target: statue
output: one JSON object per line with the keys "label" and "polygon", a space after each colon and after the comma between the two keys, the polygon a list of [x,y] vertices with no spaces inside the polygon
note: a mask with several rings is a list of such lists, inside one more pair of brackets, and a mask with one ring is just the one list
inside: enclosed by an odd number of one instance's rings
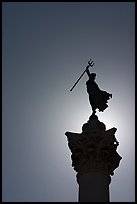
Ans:
{"label": "statue", "polygon": [[89,95],[89,101],[92,108],[93,113],[91,114],[95,115],[97,107],[100,110],[98,111],[103,111],[108,107],[107,103],[111,96],[112,99],[112,94],[108,93],[107,92],[100,89],[95,81],[96,75],[97,74],[93,73],[90,74],[88,67],[89,69],[88,65],[86,68],[86,72],[89,78],[87,82],[86,81],[87,91]]}
{"label": "statue", "polygon": [[95,73],[91,73],[90,75],[89,68],[89,67],[93,67],[94,64],[92,60],[91,62],[91,58],[88,62],[88,64],[86,68],[79,78],[70,90],[71,92],[73,89],[85,73],[86,72],[89,78],[87,82],[86,83],[87,87],[87,91],[89,95],[89,101],[92,108],[93,113],[91,114],[94,116],[96,112],[97,107],[100,110],[98,111],[103,111],[108,107],[107,103],[111,96],[112,99],[112,94],[105,92],[107,91],[100,90],[100,89],[96,83],[95,80],[96,75]]}

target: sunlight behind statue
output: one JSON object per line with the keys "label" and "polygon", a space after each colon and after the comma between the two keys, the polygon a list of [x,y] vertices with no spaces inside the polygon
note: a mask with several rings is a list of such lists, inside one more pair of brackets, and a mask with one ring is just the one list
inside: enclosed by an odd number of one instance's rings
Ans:
{"label": "sunlight behind statue", "polygon": [[100,90],[100,89],[95,81],[96,75],[95,73],[90,73],[88,67],[86,67],[86,72],[89,78],[87,82],[86,81],[87,91],[89,95],[89,101],[92,108],[93,113],[91,114],[95,115],[96,111],[96,109],[99,109],[99,111],[103,111],[108,107],[107,103],[110,98],[112,98],[112,94],[105,92],[107,91]]}

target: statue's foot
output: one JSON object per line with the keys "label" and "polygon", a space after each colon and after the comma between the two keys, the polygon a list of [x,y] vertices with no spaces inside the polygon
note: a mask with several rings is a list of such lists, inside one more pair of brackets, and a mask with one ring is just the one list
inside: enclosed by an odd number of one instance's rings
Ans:
{"label": "statue's foot", "polygon": [[96,111],[94,109],[92,114],[95,115],[96,113]]}
{"label": "statue's foot", "polygon": [[95,116],[96,112],[97,111],[93,110],[92,115],[93,116]]}
{"label": "statue's foot", "polygon": [[89,120],[96,119],[98,119],[97,115],[96,114],[95,115],[96,111],[93,111],[91,117],[90,115]]}

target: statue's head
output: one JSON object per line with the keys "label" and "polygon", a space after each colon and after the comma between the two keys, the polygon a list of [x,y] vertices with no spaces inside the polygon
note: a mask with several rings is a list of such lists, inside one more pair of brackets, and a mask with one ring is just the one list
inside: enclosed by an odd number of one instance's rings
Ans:
{"label": "statue's head", "polygon": [[91,73],[90,76],[94,81],[96,77],[96,73]]}

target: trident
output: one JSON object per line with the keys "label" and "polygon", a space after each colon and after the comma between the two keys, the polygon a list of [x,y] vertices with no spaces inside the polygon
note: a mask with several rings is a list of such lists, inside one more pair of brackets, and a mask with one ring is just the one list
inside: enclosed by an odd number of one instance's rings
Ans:
{"label": "trident", "polygon": [[86,71],[87,68],[92,67],[93,67],[94,64],[92,60],[91,62],[91,58],[88,62],[88,64],[86,68],[79,78],[70,90],[71,92],[73,89],[82,77]]}

